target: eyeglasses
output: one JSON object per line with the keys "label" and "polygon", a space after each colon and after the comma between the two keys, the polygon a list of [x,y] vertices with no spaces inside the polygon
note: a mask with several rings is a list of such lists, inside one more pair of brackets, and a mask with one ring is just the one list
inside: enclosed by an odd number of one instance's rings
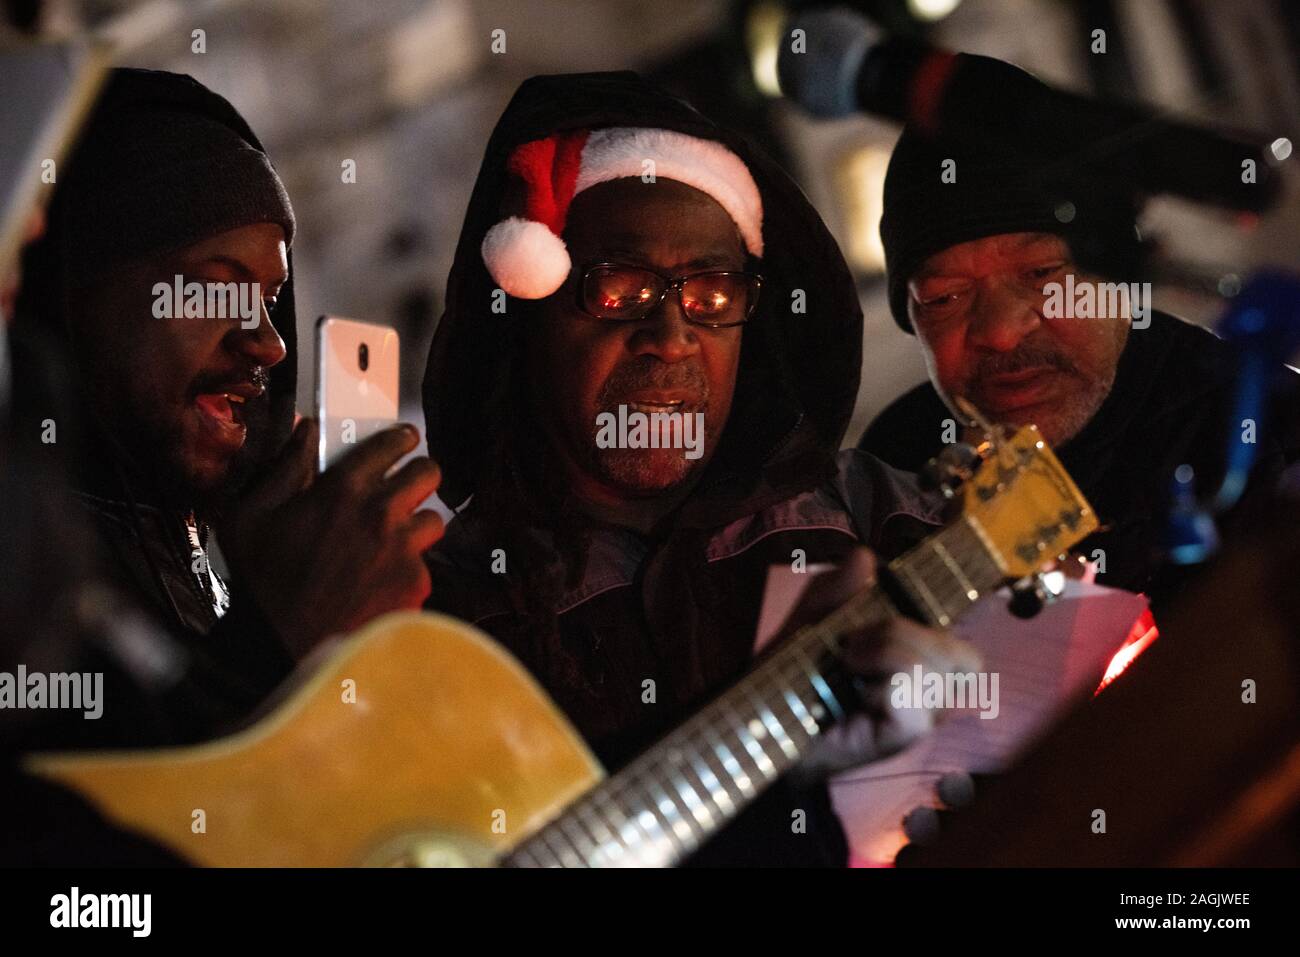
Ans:
{"label": "eyeglasses", "polygon": [[609,321],[633,321],[643,319],[659,305],[670,290],[675,290],[684,316],[692,324],[715,328],[741,325],[751,318],[756,308],[762,283],[762,276],[740,271],[712,270],[671,278],[646,268],[612,263],[598,263],[585,267],[578,283],[578,308],[593,318]]}

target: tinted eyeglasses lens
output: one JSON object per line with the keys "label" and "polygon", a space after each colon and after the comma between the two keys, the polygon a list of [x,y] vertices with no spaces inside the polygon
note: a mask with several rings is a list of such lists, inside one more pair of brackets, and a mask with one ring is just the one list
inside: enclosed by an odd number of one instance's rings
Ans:
{"label": "tinted eyeglasses lens", "polygon": [[653,273],[633,268],[619,267],[596,267],[587,272],[583,286],[583,307],[589,314],[603,318],[633,318],[649,303],[658,299],[662,286],[662,280]]}
{"label": "tinted eyeglasses lens", "polygon": [[742,322],[747,319],[751,311],[755,285],[749,276],[738,273],[699,274],[687,280],[682,286],[682,301],[688,317],[694,322],[727,324]]}

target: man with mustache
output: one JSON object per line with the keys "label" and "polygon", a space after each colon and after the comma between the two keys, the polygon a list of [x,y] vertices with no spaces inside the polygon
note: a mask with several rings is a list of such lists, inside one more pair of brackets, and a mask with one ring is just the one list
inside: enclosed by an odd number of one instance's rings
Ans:
{"label": "man with mustache", "polygon": [[[434,589],[428,607],[463,617],[494,636],[532,671],[609,769],[617,768],[739,678],[752,664],[757,623],[769,567],[848,562],[838,584],[864,586],[872,573],[862,545],[887,558],[935,527],[940,508],[903,475],[858,452],[836,453],[858,389],[862,320],[853,280],[824,224],[789,178],[751,145],[630,72],[532,78],[521,86],[494,131],[469,205],[423,387],[430,448],[444,469],[443,498],[460,509],[430,559]],[[844,864],[846,843],[823,786],[781,781],[695,857],[696,864]],[[832,726],[809,771],[859,764],[903,744],[911,736],[884,716]],[[857,671],[869,675],[911,634],[914,653],[942,671],[967,654],[958,643],[915,626],[863,635]],[[798,613],[810,617],[834,604],[821,591]],[[703,439],[693,452],[687,439],[702,421]]]}
{"label": "man with mustache", "polygon": [[[437,487],[437,467],[417,457],[390,476],[391,467],[418,444],[416,429],[402,425],[371,437],[324,474],[315,477],[317,425],[308,420],[293,424],[297,363],[291,259],[295,221],[283,186],[252,131],[229,103],[188,77],[148,70],[114,70],[60,178],[48,215],[48,234],[28,252],[18,316],[24,339],[53,339],[69,364],[65,381],[14,389],[15,420],[42,425],[24,439],[37,454],[71,470],[75,493],[99,537],[112,587],[156,618],[179,642],[186,690],[163,736],[175,740],[208,736],[242,719],[317,642],[392,609],[419,607],[430,588],[421,552],[439,538],[442,524],[435,512],[415,510]],[[158,299],[179,278],[186,283],[232,285],[252,308],[245,315],[212,297],[190,309]],[[215,534],[231,570],[229,584],[212,568],[207,554]],[[47,398],[51,393],[79,408],[65,415]],[[15,377],[34,376],[36,363],[15,362]],[[152,737],[140,726],[137,740],[118,743],[139,744]]]}
{"label": "man with mustache", "polygon": [[[964,438],[955,397],[966,397],[991,421],[1012,425],[1037,424],[1096,509],[1105,526],[1079,548],[1099,561],[1099,582],[1149,594],[1157,606],[1176,592],[1183,575],[1166,564],[1162,549],[1175,469],[1189,463],[1202,496],[1216,488],[1223,474],[1232,421],[1235,361],[1230,347],[1200,328],[1153,309],[1150,302],[1100,294],[1106,281],[1128,284],[1138,279],[1137,200],[1083,160],[1064,154],[1056,164],[1032,160],[1009,146],[934,139],[909,126],[895,147],[886,178],[881,232],[887,257],[890,307],[899,326],[917,337],[930,379],[894,402],[870,426],[859,445],[901,469],[918,470],[947,443]],[[1259,443],[1254,483],[1261,491],[1273,485],[1285,464],[1300,458],[1295,377],[1278,367],[1283,397],[1255,435],[1238,430]],[[1090,287],[1098,292],[1091,307],[1076,311],[1061,291]],[[1232,519],[1255,508],[1249,499]],[[955,168],[955,183],[942,174]]]}

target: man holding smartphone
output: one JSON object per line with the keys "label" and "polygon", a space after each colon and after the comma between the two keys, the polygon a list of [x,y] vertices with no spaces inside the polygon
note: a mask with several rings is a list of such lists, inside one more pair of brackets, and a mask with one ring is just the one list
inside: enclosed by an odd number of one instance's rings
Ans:
{"label": "man holding smartphone", "polygon": [[[48,234],[29,252],[18,319],[34,336],[55,339],[69,360],[73,394],[83,414],[64,417],[42,403],[41,390],[22,388],[23,363],[15,361],[15,405],[28,405],[19,419],[42,425],[39,452],[68,462],[76,494],[102,538],[115,584],[177,636],[211,697],[177,737],[202,737],[240,719],[323,637],[348,631],[384,611],[419,607],[431,587],[420,553],[442,536],[438,514],[418,508],[438,488],[437,466],[422,456],[389,473],[419,443],[416,429],[398,425],[362,441],[324,474],[316,476],[317,424],[310,419],[294,424],[296,361],[291,249],[295,223],[286,192],[255,136],[229,103],[188,77],[151,71],[115,70],[73,153],[50,206]],[[192,285],[234,291],[255,307],[250,318],[213,308],[214,297],[159,304],[159,290]],[[211,535],[218,537],[233,579],[228,586],[207,562]]]}

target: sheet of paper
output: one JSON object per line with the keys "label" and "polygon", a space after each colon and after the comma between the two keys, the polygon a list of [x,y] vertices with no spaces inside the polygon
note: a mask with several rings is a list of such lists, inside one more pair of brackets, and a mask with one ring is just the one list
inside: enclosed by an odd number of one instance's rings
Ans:
{"label": "sheet of paper", "polygon": [[[1095,689],[1111,657],[1122,646],[1147,603],[1144,597],[1080,581],[1068,581],[1061,597],[1031,620],[1018,619],[1008,611],[1005,591],[980,603],[958,622],[953,631],[980,651],[986,672],[998,675],[997,717],[983,718],[977,710],[948,712],[933,732],[901,753],[842,774],[831,782],[832,799],[846,830],[856,863],[886,865],[907,840],[902,831],[902,818],[918,806],[941,807],[934,790],[940,777],[950,772],[995,773],[1006,768],[1050,727],[1053,721],[1072,700]],[[787,565],[771,569],[758,628],[757,647],[767,642],[790,611],[811,575],[794,575]]]}

